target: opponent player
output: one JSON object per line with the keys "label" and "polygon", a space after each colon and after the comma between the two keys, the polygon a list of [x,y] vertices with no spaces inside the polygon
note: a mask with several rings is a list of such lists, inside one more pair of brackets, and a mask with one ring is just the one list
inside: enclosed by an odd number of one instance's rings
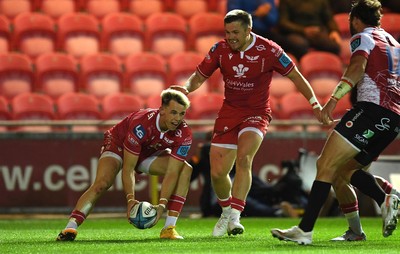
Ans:
{"label": "opponent player", "polygon": [[185,202],[190,182],[192,168],[185,160],[192,142],[192,133],[184,118],[186,111],[190,105],[188,98],[183,93],[168,88],[161,93],[162,106],[158,109],[144,109],[130,114],[120,122],[105,132],[103,145],[101,149],[96,178],[94,182],[89,188],[79,199],[64,230],[58,235],[57,240],[64,241],[73,241],[77,234],[77,228],[82,224],[89,214],[97,201],[113,184],[118,173],[122,167],[122,181],[127,203],[127,213],[128,219],[131,210],[138,202],[135,198],[135,173],[143,173],[153,175],[164,175],[160,195],[160,200],[157,209],[157,223],[167,205],[169,210],[165,225],[160,234],[160,238],[175,239],[184,239],[175,231],[175,224]]}
{"label": "opponent player", "polygon": [[[286,230],[276,229],[271,230],[272,235],[282,240],[294,241],[300,244],[312,244],[312,231],[321,208],[327,198],[332,182],[341,177],[367,195],[373,198],[381,207],[383,222],[382,233],[384,237],[390,236],[397,226],[397,213],[400,200],[395,194],[386,194],[377,183],[372,175],[359,168],[368,166],[397,136],[400,131],[400,68],[400,44],[389,34],[379,27],[381,18],[381,3],[377,0],[358,0],[353,4],[350,14],[350,29],[353,36],[351,40],[351,48],[352,54],[350,63],[331,98],[323,108],[321,115],[324,124],[332,121],[332,113],[338,101],[355,86],[357,86],[357,102],[351,110],[345,114],[329,137],[317,162],[317,175],[312,187],[307,208],[299,225]],[[353,166],[354,160],[361,166],[358,167]]]}
{"label": "opponent player", "polygon": [[[192,92],[198,88],[219,68],[223,76],[225,84],[225,99],[215,123],[210,154],[210,160],[212,184],[222,210],[221,216],[213,230],[213,236],[234,235],[243,233],[244,228],[240,221],[240,215],[245,206],[245,201],[251,185],[252,163],[254,157],[259,148],[271,119],[271,112],[269,100],[269,89],[273,72],[275,71],[290,78],[298,89],[311,104],[310,108],[319,120],[321,108],[310,85],[298,70],[292,61],[276,43],[251,32],[252,26],[252,19],[250,14],[242,10],[232,10],[226,14],[224,19],[225,33],[225,40],[221,40],[212,47],[202,62],[198,65],[196,70],[187,81],[184,87],[178,86],[173,86],[174,89],[180,89],[186,93]],[[236,174],[232,185],[229,173],[236,162]]]}

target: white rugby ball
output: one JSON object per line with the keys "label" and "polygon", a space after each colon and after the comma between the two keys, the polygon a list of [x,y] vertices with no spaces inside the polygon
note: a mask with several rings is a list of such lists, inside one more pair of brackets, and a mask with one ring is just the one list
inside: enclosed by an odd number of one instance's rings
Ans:
{"label": "white rugby ball", "polygon": [[132,225],[139,229],[146,229],[151,227],[156,219],[157,215],[157,210],[153,207],[151,203],[145,201],[141,201],[136,205],[133,208],[130,213],[130,217],[129,219]]}

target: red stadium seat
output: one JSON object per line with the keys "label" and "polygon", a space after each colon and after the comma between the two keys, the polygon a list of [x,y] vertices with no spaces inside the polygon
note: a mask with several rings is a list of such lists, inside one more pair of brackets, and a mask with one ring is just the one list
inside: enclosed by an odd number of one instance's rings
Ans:
{"label": "red stadium seat", "polygon": [[79,92],[73,92],[62,95],[56,102],[59,119],[67,120],[76,119],[99,119],[101,118],[99,106],[99,101],[92,95],[87,94]]}
{"label": "red stadium seat", "polygon": [[[172,55],[168,61],[169,71],[169,84],[183,85],[186,81],[193,73],[196,69],[196,67],[204,58],[204,56],[198,53],[192,52],[179,52]],[[203,93],[207,93],[210,91],[208,81],[205,81],[197,90],[190,94],[189,96]]]}
{"label": "red stadium seat", "polygon": [[[217,10],[217,12],[225,16],[225,15],[227,12],[227,1],[229,0],[215,0],[218,1]],[[212,1],[214,0],[209,0]]]}
{"label": "red stadium seat", "polygon": [[191,97],[191,107],[189,108],[189,112],[190,112],[188,116],[192,119],[216,119],[218,115],[218,112],[222,105],[224,100],[224,96],[222,94],[214,93],[205,93],[201,94],[195,95]]}
{"label": "red stadium seat", "polygon": [[[8,100],[5,97],[1,96],[0,97],[0,120],[2,121],[6,120],[10,120],[11,118],[10,108]],[[0,125],[0,132],[4,132],[8,131],[8,128],[9,127]]]}
{"label": "red stadium seat", "polygon": [[225,34],[223,23],[224,17],[218,13],[214,13],[204,12],[192,16],[189,21],[189,43],[192,48],[196,51],[205,55],[215,43],[219,41],[224,38]]}
{"label": "red stadium seat", "polygon": [[153,95],[160,96],[161,91],[166,87],[167,81],[166,61],[160,55],[148,52],[144,52],[142,53],[134,54],[130,55],[126,58],[124,63],[125,67],[125,89],[128,91],[138,95],[142,98],[145,99]]}
{"label": "red stadium seat", "polygon": [[0,53],[8,53],[11,49],[11,38],[10,23],[9,19],[5,16],[4,15],[0,15]]}
{"label": "red stadium seat", "polygon": [[7,120],[11,119],[11,114],[9,105],[9,101],[3,96],[0,96],[0,120]]}
{"label": "red stadium seat", "polygon": [[109,94],[118,92],[122,91],[123,81],[122,69],[121,63],[117,57],[113,55],[104,53],[100,53],[96,54],[92,54],[84,56],[80,59],[81,80],[80,82],[82,90],[94,95],[100,99]]}
{"label": "red stadium seat", "polygon": [[[13,120],[51,120],[55,119],[54,102],[50,97],[44,94],[32,93],[24,93],[16,96],[11,100],[11,104],[13,116]],[[22,126],[15,129],[18,131],[27,131],[44,132],[48,132],[52,130],[51,126]]]}
{"label": "red stadium seat", "polygon": [[145,31],[147,49],[161,55],[166,58],[177,52],[184,52],[187,48],[187,23],[185,19],[181,16],[175,13],[155,13],[148,17],[145,21]]}
{"label": "red stadium seat", "polygon": [[143,21],[139,18],[137,16],[126,13],[122,13],[118,12],[109,14],[103,18],[101,22],[102,28],[102,45],[103,49],[111,53],[116,55],[121,58],[124,58],[130,54],[136,53],[144,51],[144,38]]}
{"label": "red stadium seat", "polygon": [[35,61],[36,73],[36,83],[35,90],[46,94],[50,96],[54,99],[56,99],[63,94],[70,92],[74,92],[79,90],[77,63],[73,57],[69,55],[62,53],[48,53],[39,56]]}
{"label": "red stadium seat", "polygon": [[88,13],[93,15],[100,20],[108,14],[117,12],[121,11],[120,1],[116,0],[86,0],[86,4],[84,8]]}
{"label": "red stadium seat", "polygon": [[340,33],[342,37],[351,37],[350,31],[349,20],[349,13],[336,13],[338,14],[334,14],[334,19],[338,27]]}
{"label": "red stadium seat", "polygon": [[[99,105],[99,101],[92,95],[81,93],[73,93],[68,93],[61,96],[59,98],[56,102],[58,112],[58,116],[60,120],[101,120],[101,115]],[[78,132],[90,132],[97,131],[100,129],[96,126],[74,126],[71,131]]]}
{"label": "red stadium seat", "polygon": [[108,119],[121,120],[132,112],[140,110],[144,107],[144,102],[139,96],[131,94],[123,93],[116,93],[105,96],[101,102],[103,115],[103,119],[108,120]]}
{"label": "red stadium seat", "polygon": [[340,34],[341,34],[342,38],[340,56],[342,60],[345,65],[348,65],[351,56],[350,45],[350,40],[351,36],[349,24],[349,14],[347,13],[339,13],[334,15],[334,19],[338,26]]}
{"label": "red stadium seat", "polygon": [[400,37],[400,14],[398,13],[387,13],[383,15],[381,21],[381,27],[386,31],[392,35],[393,35],[395,39],[399,39]]}
{"label": "red stadium seat", "polygon": [[[280,110],[279,115],[281,119],[294,120],[298,119],[301,120],[316,120],[316,119],[313,113],[313,110],[311,106],[301,93],[296,91],[297,92],[292,92],[285,95],[281,98],[279,106],[280,106]],[[279,128],[283,130],[298,131],[303,131],[303,128],[300,126],[294,126],[289,128],[283,127]],[[312,126],[307,128],[308,131],[320,131],[322,127],[318,126]]]}
{"label": "red stadium seat", "polygon": [[156,109],[160,108],[161,104],[161,99],[160,94],[155,94],[151,96],[150,96],[146,99],[145,104],[146,108],[151,108]]}
{"label": "red stadium seat", "polygon": [[36,93],[24,93],[16,96],[11,100],[11,104],[13,115],[13,119],[22,120],[40,119],[47,120],[51,120],[55,118],[54,106],[54,102],[48,95]]}
{"label": "red stadium seat", "polygon": [[126,5],[126,9],[131,13],[138,16],[142,19],[144,20],[150,16],[151,14],[164,12],[165,10],[164,1],[162,0],[124,0],[127,2]]}
{"label": "red stadium seat", "polygon": [[66,13],[60,17],[57,22],[58,26],[58,48],[75,57],[75,58],[79,58],[85,55],[96,53],[98,53],[100,49],[100,41],[99,22],[93,15],[85,13],[74,13]]}
{"label": "red stadium seat", "polygon": [[287,94],[296,91],[296,87],[290,79],[286,77],[278,75],[273,75],[272,80],[270,87],[270,95],[278,99]]}
{"label": "red stadium seat", "polygon": [[53,20],[48,16],[44,14],[38,13],[29,12],[25,12],[20,14],[16,16],[13,22],[14,30],[13,32],[14,36],[13,41],[14,49],[18,50],[23,53],[34,59],[39,55],[44,53],[53,52],[56,47],[56,37],[55,24]]}
{"label": "red stadium seat", "polygon": [[316,51],[312,51],[304,55],[300,60],[301,72],[314,88],[316,95],[320,97],[324,97],[338,82],[341,78],[343,73],[343,65],[340,57],[334,54],[327,52]]}
{"label": "red stadium seat", "polygon": [[30,92],[33,90],[34,79],[33,75],[32,64],[31,60],[26,56],[22,54],[14,53],[9,53],[7,54],[0,54],[0,95],[2,95],[9,99],[21,93]]}
{"label": "red stadium seat", "polygon": [[[196,13],[208,12],[208,4],[207,0],[174,0],[172,11],[180,15],[186,19],[190,19],[193,15],[198,14]],[[213,25],[217,26],[220,25],[219,23],[217,24],[217,23]]]}
{"label": "red stadium seat", "polygon": [[33,6],[32,1],[28,0],[0,0],[0,13],[6,16],[10,19],[12,19],[16,17],[20,13],[33,11]]}
{"label": "red stadium seat", "polygon": [[76,2],[78,1],[72,0],[40,0],[41,4],[37,7],[41,12],[49,16],[55,20],[56,20],[66,13],[71,13],[77,11],[78,11],[77,3]]}
{"label": "red stadium seat", "polygon": [[309,103],[304,97],[301,93],[296,91],[297,92],[292,92],[285,95],[281,98],[280,102],[281,112],[281,116],[285,119],[315,119],[311,105]]}

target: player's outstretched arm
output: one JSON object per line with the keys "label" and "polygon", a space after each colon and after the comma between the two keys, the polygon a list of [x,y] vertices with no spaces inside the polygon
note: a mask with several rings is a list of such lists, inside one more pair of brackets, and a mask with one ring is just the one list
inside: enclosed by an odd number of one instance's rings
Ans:
{"label": "player's outstretched arm", "polygon": [[138,160],[138,156],[132,154],[124,150],[124,157],[122,171],[122,182],[127,201],[127,219],[128,217],[129,219],[131,210],[138,202],[135,198],[135,190],[134,192],[135,184],[135,173],[134,169]]}
{"label": "player's outstretched arm", "polygon": [[287,76],[288,78],[292,80],[298,90],[309,102],[315,116],[319,122],[322,122],[321,115],[321,110],[322,108],[310,84],[309,83],[296,67],[295,66]]}

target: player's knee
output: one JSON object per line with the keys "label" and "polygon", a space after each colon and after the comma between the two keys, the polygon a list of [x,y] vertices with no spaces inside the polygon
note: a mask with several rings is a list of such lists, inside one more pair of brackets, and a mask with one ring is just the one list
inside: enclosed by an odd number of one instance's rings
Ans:
{"label": "player's knee", "polygon": [[96,193],[97,194],[101,194],[108,190],[111,186],[112,184],[112,182],[107,180],[108,179],[102,179],[95,181],[95,183],[93,184],[93,188]]}
{"label": "player's knee", "polygon": [[251,156],[247,155],[241,155],[243,156],[238,156],[236,160],[236,170],[246,169],[250,169],[251,168],[252,160]]}

